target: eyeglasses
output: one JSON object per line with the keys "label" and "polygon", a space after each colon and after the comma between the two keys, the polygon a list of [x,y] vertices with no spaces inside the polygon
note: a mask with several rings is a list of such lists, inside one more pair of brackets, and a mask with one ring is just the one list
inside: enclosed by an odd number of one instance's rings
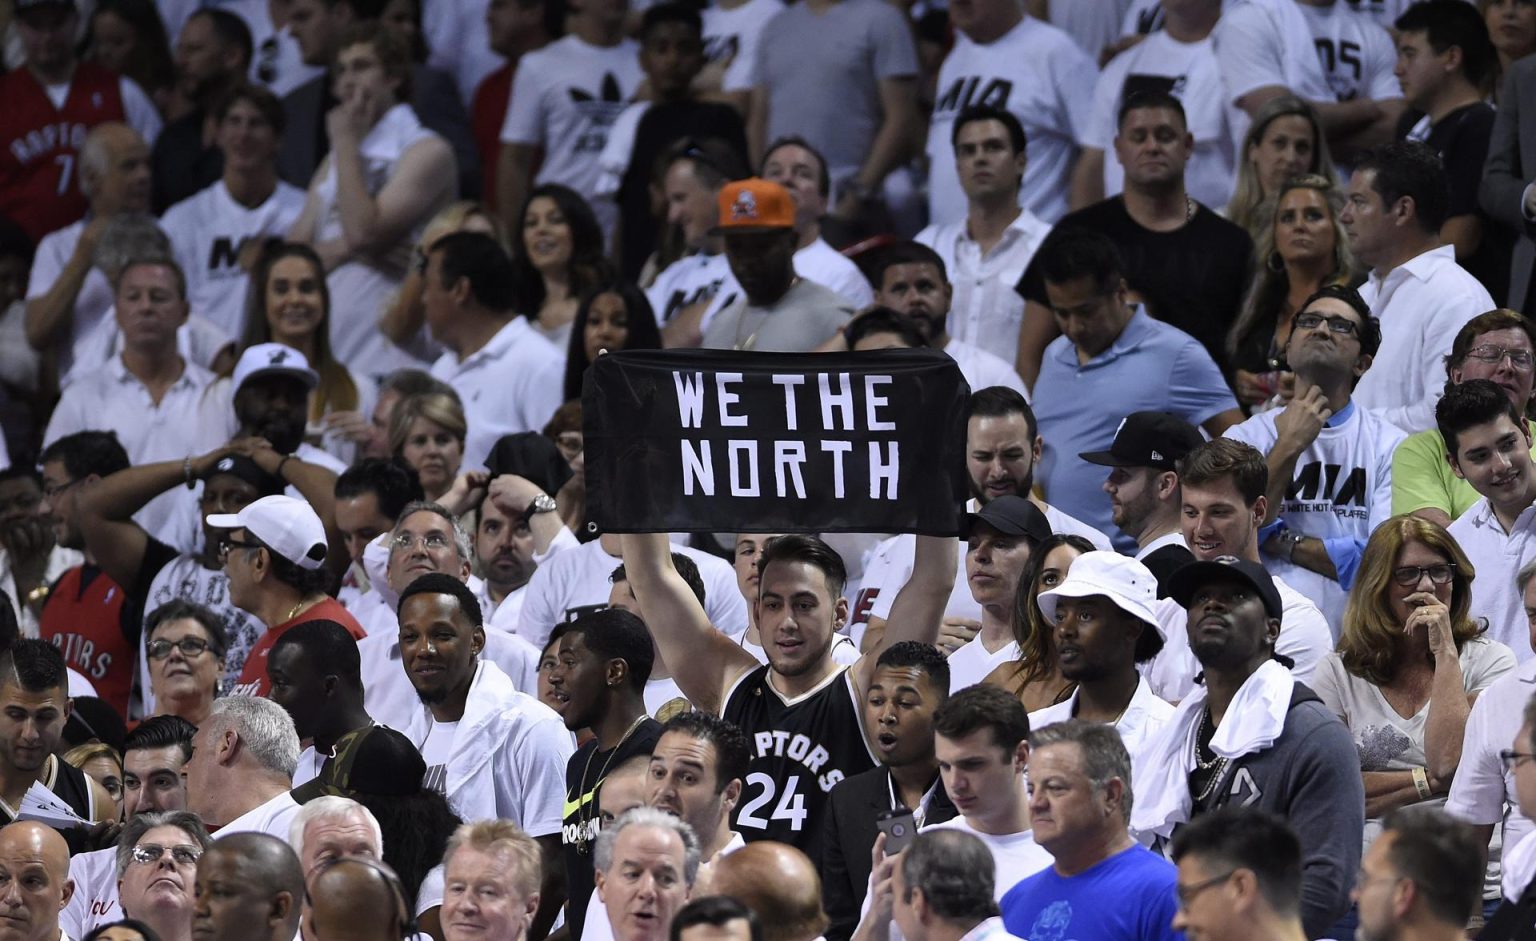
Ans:
{"label": "eyeglasses", "polygon": [[1521,752],[1510,749],[1505,749],[1498,752],[1501,763],[1506,772],[1513,772],[1525,761],[1536,760],[1536,754]]}
{"label": "eyeglasses", "polygon": [[1437,585],[1444,585],[1452,580],[1455,568],[1454,563],[1442,563],[1429,566],[1406,566],[1395,568],[1392,573],[1392,577],[1397,584],[1404,587],[1417,585],[1424,575],[1428,575],[1431,582]]}
{"label": "eyeglasses", "polygon": [[1507,348],[1490,345],[1485,345],[1469,350],[1466,357],[1490,365],[1496,365],[1507,357],[1512,367],[1518,371],[1527,371],[1533,368],[1533,354],[1530,350],[1518,348]]}
{"label": "eyeglasses", "polygon": [[1208,890],[1229,880],[1235,872],[1235,870],[1220,876],[1190,885],[1176,885],[1175,889],[1178,908],[1186,911],[1197,897]]}
{"label": "eyeglasses", "polygon": [[85,478],[78,478],[56,486],[45,482],[42,493],[43,498],[50,502],[54,502],[58,497],[71,488],[81,482]]}
{"label": "eyeglasses", "polygon": [[185,658],[190,659],[197,657],[209,649],[209,643],[202,639],[194,637],[185,637],[178,641],[172,641],[161,639],[149,642],[146,647],[146,653],[151,660],[160,660],[168,658],[173,648],[179,650]]}
{"label": "eyeglasses", "polygon": [[236,540],[232,538],[227,538],[221,544],[219,548],[219,559],[221,563],[225,563],[232,549],[259,549],[264,548],[261,544],[253,542],[247,542]]}
{"label": "eyeglasses", "polygon": [[1330,316],[1326,317],[1313,313],[1303,313],[1295,316],[1293,324],[1295,329],[1304,330],[1311,330],[1326,322],[1330,333],[1345,336],[1359,336],[1359,325],[1344,316]]}
{"label": "eyeglasses", "polygon": [[390,544],[393,551],[410,551],[418,541],[429,551],[439,551],[450,547],[452,543],[447,536],[439,532],[433,532],[419,537],[411,533],[400,533],[391,540]]}
{"label": "eyeglasses", "polygon": [[145,843],[135,846],[131,852],[133,862],[146,865],[156,864],[169,851],[175,864],[186,866],[195,866],[203,852],[199,847],[187,843],[168,847],[159,844]]}

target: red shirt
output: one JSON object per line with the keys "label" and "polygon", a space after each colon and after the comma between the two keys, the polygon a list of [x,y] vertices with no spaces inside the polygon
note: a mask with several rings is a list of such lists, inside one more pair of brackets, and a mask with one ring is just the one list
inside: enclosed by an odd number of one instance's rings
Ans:
{"label": "red shirt", "polygon": [[482,201],[495,210],[496,172],[501,146],[500,135],[509,105],[512,81],[516,59],[484,78],[474,93],[471,110],[471,127],[483,170]]}
{"label": "red shirt", "polygon": [[99,696],[125,718],[136,669],[137,623],[131,608],[125,611],[126,594],[117,583],[95,566],[83,565],[68,569],[52,587],[39,619],[39,636],[60,648],[68,665],[91,680]]}
{"label": "red shirt", "polygon": [[333,598],[327,598],[291,619],[267,630],[258,640],[247,655],[238,684],[230,690],[229,695],[266,696],[270,688],[267,666],[269,652],[276,640],[285,632],[302,623],[319,620],[330,620],[341,624],[358,641],[368,635],[347,609]]}
{"label": "red shirt", "polygon": [[63,107],[56,108],[41,82],[25,67],[0,77],[0,209],[0,214],[17,222],[35,243],[48,233],[77,221],[85,214],[86,202],[78,187],[78,154],[90,129],[102,123],[126,120],[119,76],[90,62],[77,65]]}

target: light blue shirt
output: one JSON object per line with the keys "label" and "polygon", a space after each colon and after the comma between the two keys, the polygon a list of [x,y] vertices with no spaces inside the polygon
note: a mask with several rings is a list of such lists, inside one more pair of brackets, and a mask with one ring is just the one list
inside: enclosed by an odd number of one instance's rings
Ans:
{"label": "light blue shirt", "polygon": [[1113,525],[1109,498],[1101,489],[1109,469],[1083,462],[1079,453],[1108,449],[1123,418],[1136,411],[1157,410],[1173,413],[1196,425],[1238,405],[1218,368],[1198,340],[1138,310],[1108,348],[1083,365],[1071,340],[1062,335],[1047,346],[1034,392],[1033,406],[1045,447],[1036,475],[1050,504],[1110,536],[1123,551],[1134,544]]}

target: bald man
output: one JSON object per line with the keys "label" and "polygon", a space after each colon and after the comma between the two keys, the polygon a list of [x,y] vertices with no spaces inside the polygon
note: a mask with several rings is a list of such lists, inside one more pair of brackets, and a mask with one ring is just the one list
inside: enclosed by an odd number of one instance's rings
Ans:
{"label": "bald man", "polygon": [[196,875],[192,928],[199,941],[291,941],[297,933],[304,890],[303,873],[297,856],[286,842],[262,833],[241,831],[218,841],[201,856]]}
{"label": "bald man", "polygon": [[756,841],[719,859],[712,864],[708,885],[699,887],[698,892],[736,897],[757,915],[763,926],[763,941],[812,941],[822,935],[829,923],[821,904],[821,885],[817,868],[802,851],[786,844],[770,841]]}
{"label": "bald man", "polygon": [[343,857],[323,868],[314,878],[310,895],[312,902],[306,927],[308,936],[333,941],[376,941],[402,938],[410,916],[398,879],[379,861],[356,857]]}
{"label": "bald man", "polygon": [[60,938],[59,915],[74,891],[74,884],[69,878],[69,850],[63,838],[52,828],[36,822],[20,821],[0,828],[0,884],[5,886],[0,894],[0,941],[56,941]]}

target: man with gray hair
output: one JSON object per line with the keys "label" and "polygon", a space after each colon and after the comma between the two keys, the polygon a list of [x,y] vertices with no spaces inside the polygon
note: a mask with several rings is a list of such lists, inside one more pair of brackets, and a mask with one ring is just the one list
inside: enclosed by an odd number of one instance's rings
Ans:
{"label": "man with gray hair", "polygon": [[1012,938],[1003,925],[994,896],[994,865],[990,849],[975,835],[959,830],[934,830],[918,834],[905,852],[891,858],[889,879],[877,887],[872,909],[889,907],[889,915],[907,941],[978,941],[989,938]]}
{"label": "man with gray hair", "polygon": [[[453,513],[440,504],[419,500],[404,507],[392,531],[379,537],[364,550],[363,563],[373,587],[385,603],[371,606],[363,626],[369,635],[358,643],[365,711],[379,724],[403,730],[418,712],[418,698],[402,665],[398,636],[398,595],[420,575],[435,573],[451,575],[470,587],[480,598],[479,579],[471,574],[473,555],[470,538]],[[487,630],[479,658],[496,663],[520,691],[536,691],[539,651],[520,637],[497,630]],[[482,604],[482,616],[488,621],[492,613]]]}
{"label": "man with gray hair", "polygon": [[311,883],[318,871],[331,861],[348,856],[382,859],[383,850],[381,829],[377,820],[367,808],[352,799],[333,795],[324,795],[305,802],[291,820],[287,838],[300,860],[307,884]]}
{"label": "man with gray hair", "polygon": [[210,715],[193,738],[193,754],[185,767],[188,807],[212,827],[217,827],[218,840],[242,832],[263,832],[286,842],[299,807],[289,792],[301,745],[290,715],[280,705],[267,699],[248,696],[231,696],[215,699]]}
{"label": "man with gray hair", "polygon": [[1132,803],[1131,758],[1114,726],[1071,719],[1037,729],[1031,733],[1028,786],[1034,840],[1055,859],[1052,866],[1019,882],[1001,898],[1002,917],[1009,932],[1020,937],[1039,938],[1058,932],[1064,937],[1132,937],[1172,941],[1179,935],[1170,927],[1175,911],[1176,866],[1132,840],[1127,827]]}
{"label": "man with gray hair", "polygon": [[147,214],[150,210],[152,183],[149,147],[139,133],[125,123],[108,122],[92,128],[81,148],[78,169],[79,188],[89,206],[85,218],[45,235],[38,244],[26,294],[25,326],[28,343],[37,351],[57,353],[60,376],[68,372],[75,350],[107,316],[114,300],[109,275],[98,266],[97,249],[103,233],[116,217],[130,213]]}
{"label": "man with gray hair", "polygon": [[691,827],[664,811],[643,807],[626,812],[600,832],[595,852],[595,873],[598,898],[604,905],[615,941],[667,941],[673,917],[688,900],[701,860],[700,844]]}
{"label": "man with gray hair", "polygon": [[190,926],[195,874],[199,858],[213,842],[197,815],[186,811],[141,814],[129,821],[119,838],[115,853],[118,894],[118,903],[94,918],[91,928],[125,917],[139,920],[153,928],[162,941],[191,941]]}
{"label": "man with gray hair", "polygon": [[[1536,867],[1536,858],[1529,864],[1518,864],[1514,857],[1515,846],[1536,830],[1536,824],[1526,813],[1536,808],[1520,804],[1515,785],[1516,773],[1499,757],[1521,729],[1522,717],[1536,685],[1536,658],[1525,658],[1516,669],[1499,678],[1478,695],[1466,720],[1461,757],[1444,809],[1454,817],[1475,826],[1490,855],[1500,854],[1506,898],[1517,898]],[[1519,570],[1514,583],[1522,598],[1532,649],[1536,649],[1536,561]],[[1513,895],[1509,894],[1512,873],[1524,872]],[[1499,822],[1503,823],[1500,839],[1489,843]],[[1525,849],[1528,855],[1536,851],[1536,842]],[[1515,750],[1527,751],[1528,741]]]}

